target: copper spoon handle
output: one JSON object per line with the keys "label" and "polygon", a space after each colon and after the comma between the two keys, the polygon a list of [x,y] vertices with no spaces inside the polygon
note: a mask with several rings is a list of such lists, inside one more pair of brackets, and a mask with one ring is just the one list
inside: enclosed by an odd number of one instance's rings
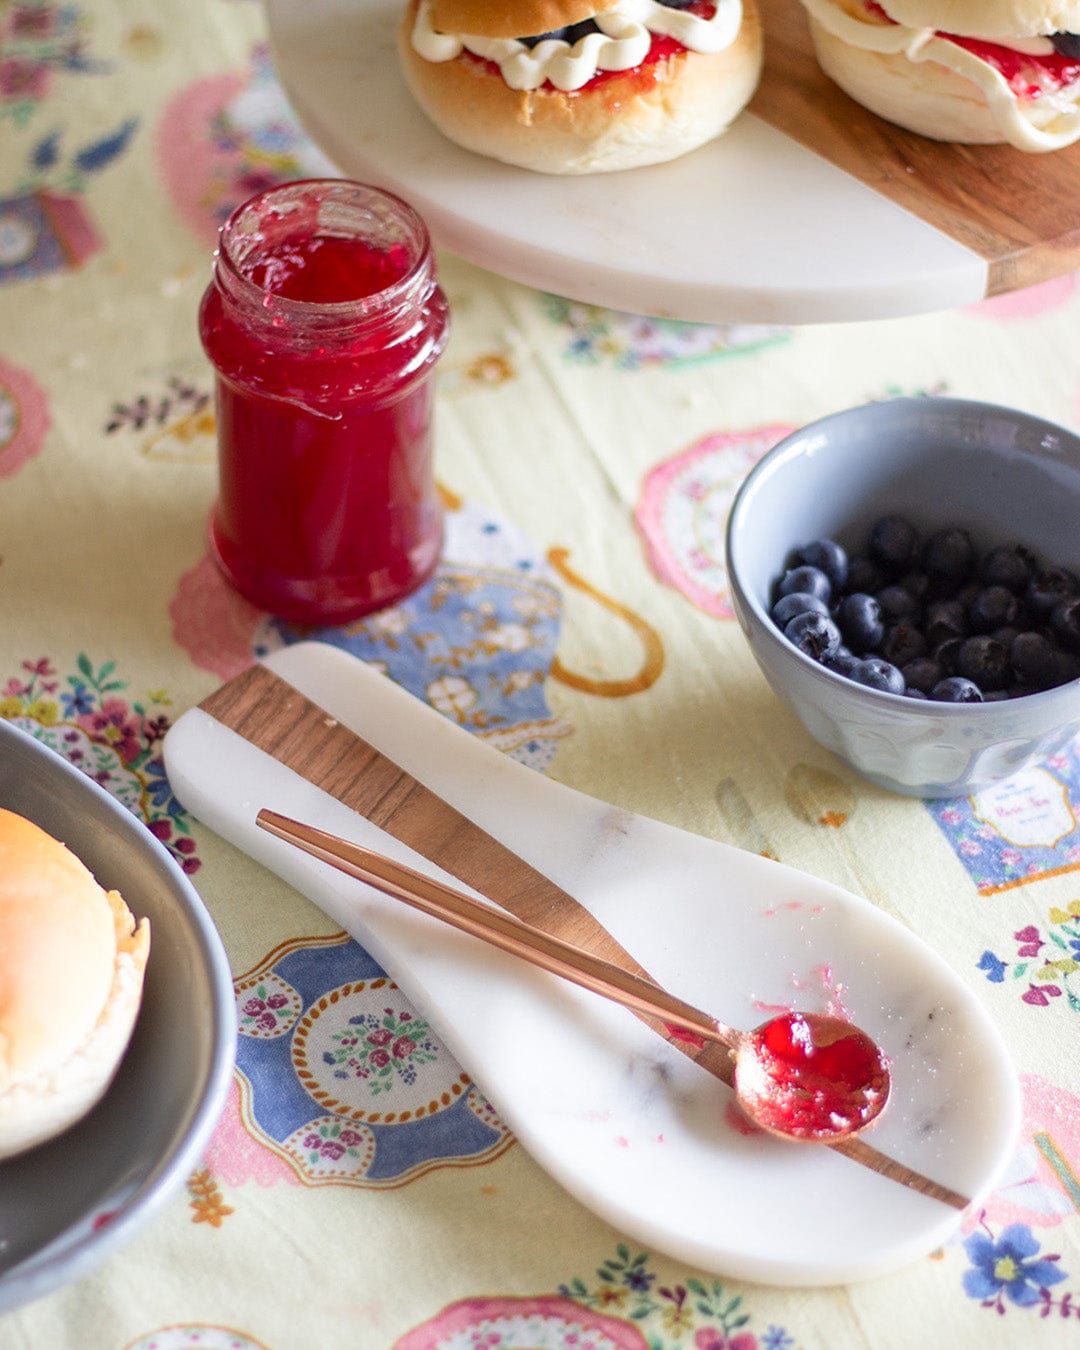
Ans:
{"label": "copper spoon handle", "polygon": [[255,816],[257,825],[294,846],[426,914],[625,1007],[736,1049],[743,1038],[741,1033],[658,986],[583,949],[566,942],[397,861],[352,842],[264,808]]}

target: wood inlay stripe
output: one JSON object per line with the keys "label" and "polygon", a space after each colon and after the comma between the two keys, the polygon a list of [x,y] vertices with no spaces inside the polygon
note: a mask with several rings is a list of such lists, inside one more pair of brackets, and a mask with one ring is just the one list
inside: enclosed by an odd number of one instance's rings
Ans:
{"label": "wood inlay stripe", "polygon": [[[520,919],[651,980],[647,972],[596,919],[587,908],[266,666],[256,664],[220,687],[199,705],[208,715],[371,822]],[[954,1207],[965,1209],[968,1199],[886,1156],[859,1138],[832,1145],[840,1153],[890,1179]],[[729,1086],[732,1079],[730,1056],[724,1047],[713,1042],[700,1050],[671,1035],[656,1019],[642,1017],[648,1026]]]}
{"label": "wood inlay stripe", "polygon": [[[759,118],[978,255],[988,266],[987,296],[1034,284],[1080,269],[1080,143],[1045,154],[1027,154],[1007,145],[967,146],[937,142],[905,131],[882,120],[849,98],[820,70],[815,57],[805,12],[797,0],[759,0],[765,35],[765,71],[750,108]],[[800,218],[800,205],[793,202],[793,221]]]}

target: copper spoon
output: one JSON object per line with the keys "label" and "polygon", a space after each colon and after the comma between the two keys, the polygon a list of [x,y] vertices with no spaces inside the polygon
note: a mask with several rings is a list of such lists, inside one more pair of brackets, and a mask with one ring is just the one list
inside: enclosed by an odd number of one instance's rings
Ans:
{"label": "copper spoon", "polygon": [[426,914],[634,1011],[659,1020],[673,1039],[720,1042],[731,1050],[734,1062],[733,1087],[742,1110],[756,1124],[774,1136],[805,1142],[833,1143],[859,1133],[880,1115],[889,1097],[890,1079],[887,1059],[870,1036],[838,1017],[797,1012],[775,1016],[749,1033],[732,1028],[653,983],[379,853],[264,808],[256,816],[257,825],[315,857]]}

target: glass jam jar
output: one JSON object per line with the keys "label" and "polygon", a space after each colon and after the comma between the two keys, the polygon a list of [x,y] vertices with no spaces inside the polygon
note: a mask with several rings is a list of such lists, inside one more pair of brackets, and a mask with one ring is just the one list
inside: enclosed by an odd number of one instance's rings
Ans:
{"label": "glass jam jar", "polygon": [[299,625],[339,624],[398,602],[429,578],[442,547],[442,513],[433,468],[434,369],[449,332],[447,301],[437,282],[434,256],[426,225],[406,202],[380,189],[344,180],[304,180],[267,190],[239,206],[224,224],[199,316],[200,339],[215,370],[220,489],[209,526],[213,554],[228,580],[254,604]]}

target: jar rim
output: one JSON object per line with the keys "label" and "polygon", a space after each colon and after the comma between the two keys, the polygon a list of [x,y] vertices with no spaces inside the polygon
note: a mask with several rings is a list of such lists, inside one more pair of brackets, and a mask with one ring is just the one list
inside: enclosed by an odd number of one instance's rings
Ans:
{"label": "jar rim", "polygon": [[[308,178],[291,180],[257,192],[235,207],[221,227],[214,262],[217,275],[238,298],[245,298],[269,315],[294,316],[298,319],[352,320],[361,315],[374,319],[384,313],[391,314],[434,285],[433,249],[426,223],[414,208],[400,196],[380,187],[342,178]],[[296,299],[263,287],[243,271],[241,241],[257,239],[257,222],[271,212],[318,208],[329,203],[378,209],[380,223],[396,227],[395,241],[406,242],[410,248],[410,265],[400,276],[379,291],[338,301]]]}

